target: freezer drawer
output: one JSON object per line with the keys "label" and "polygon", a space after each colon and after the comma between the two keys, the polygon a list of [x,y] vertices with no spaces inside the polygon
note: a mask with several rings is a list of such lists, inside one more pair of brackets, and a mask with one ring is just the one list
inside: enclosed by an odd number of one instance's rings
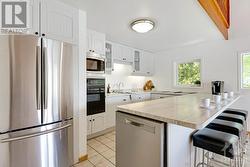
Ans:
{"label": "freezer drawer", "polygon": [[73,163],[73,124],[71,120],[66,123],[60,123],[32,129],[17,132],[9,134],[0,135],[0,166],[3,167],[70,167]]}
{"label": "freezer drawer", "polygon": [[116,116],[116,165],[119,167],[164,167],[164,124],[134,116],[118,112],[117,111]]}

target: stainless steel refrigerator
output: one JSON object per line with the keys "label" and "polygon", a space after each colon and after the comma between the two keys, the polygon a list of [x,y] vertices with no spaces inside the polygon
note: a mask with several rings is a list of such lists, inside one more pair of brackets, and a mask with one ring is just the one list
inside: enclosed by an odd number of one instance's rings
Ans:
{"label": "stainless steel refrigerator", "polygon": [[0,38],[0,167],[70,167],[73,163],[73,53],[73,46],[67,43],[30,35],[2,35]]}

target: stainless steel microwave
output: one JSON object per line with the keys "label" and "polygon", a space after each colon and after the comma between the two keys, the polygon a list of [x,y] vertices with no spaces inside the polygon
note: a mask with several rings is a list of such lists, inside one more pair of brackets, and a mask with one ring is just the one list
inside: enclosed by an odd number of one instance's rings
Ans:
{"label": "stainless steel microwave", "polygon": [[105,72],[105,57],[101,56],[102,55],[98,55],[94,54],[96,55],[88,55],[87,57],[87,61],[86,66],[88,74],[89,73],[99,73],[104,74]]}

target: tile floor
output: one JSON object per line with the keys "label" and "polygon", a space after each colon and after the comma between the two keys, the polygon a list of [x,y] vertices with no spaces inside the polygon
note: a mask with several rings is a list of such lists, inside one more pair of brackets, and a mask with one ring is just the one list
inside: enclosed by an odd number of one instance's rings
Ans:
{"label": "tile floor", "polygon": [[87,150],[88,154],[88,160],[76,165],[75,167],[115,167],[115,131],[111,132],[93,139],[88,140],[88,146]]}
{"label": "tile floor", "polygon": [[[115,167],[115,149],[116,151],[115,144],[115,131],[114,131],[112,132],[111,132],[93,139],[88,140],[88,145],[87,149],[88,155],[88,160],[85,161],[79,164],[75,165],[75,167]],[[250,167],[250,142],[247,147],[247,153],[244,167]],[[219,165],[213,165],[216,167],[222,167]],[[248,140],[250,141],[250,136]]]}

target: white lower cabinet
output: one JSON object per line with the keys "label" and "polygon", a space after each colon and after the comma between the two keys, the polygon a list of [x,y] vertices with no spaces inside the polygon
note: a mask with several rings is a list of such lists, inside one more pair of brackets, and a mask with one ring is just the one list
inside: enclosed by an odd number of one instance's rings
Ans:
{"label": "white lower cabinet", "polygon": [[102,114],[98,114],[92,115],[87,117],[87,133],[88,135],[92,134],[105,130],[105,113],[100,113]]}
{"label": "white lower cabinet", "polygon": [[163,98],[172,97],[171,95],[157,94],[151,94],[151,98],[152,100],[159,99]]}
{"label": "white lower cabinet", "polygon": [[145,93],[141,94],[132,94],[131,96],[132,102],[137,102],[149,100],[151,99],[151,93]]}
{"label": "white lower cabinet", "polygon": [[147,93],[142,93],[127,95],[107,96],[106,101],[106,112],[104,113],[92,115],[87,117],[87,134],[90,135],[95,133],[100,132],[106,129],[115,127],[116,123],[116,116],[117,106],[122,105],[128,104],[130,103],[143,101],[150,100],[151,98],[151,93],[149,92]]}
{"label": "white lower cabinet", "polygon": [[87,116],[87,135],[90,135],[92,132],[92,116]]}
{"label": "white lower cabinet", "polygon": [[130,95],[125,95],[127,96],[111,96],[107,97],[106,103],[107,101],[106,114],[106,128],[110,128],[115,126],[115,123],[116,117],[115,117],[117,109],[117,106],[124,104],[130,103],[131,102]]}

